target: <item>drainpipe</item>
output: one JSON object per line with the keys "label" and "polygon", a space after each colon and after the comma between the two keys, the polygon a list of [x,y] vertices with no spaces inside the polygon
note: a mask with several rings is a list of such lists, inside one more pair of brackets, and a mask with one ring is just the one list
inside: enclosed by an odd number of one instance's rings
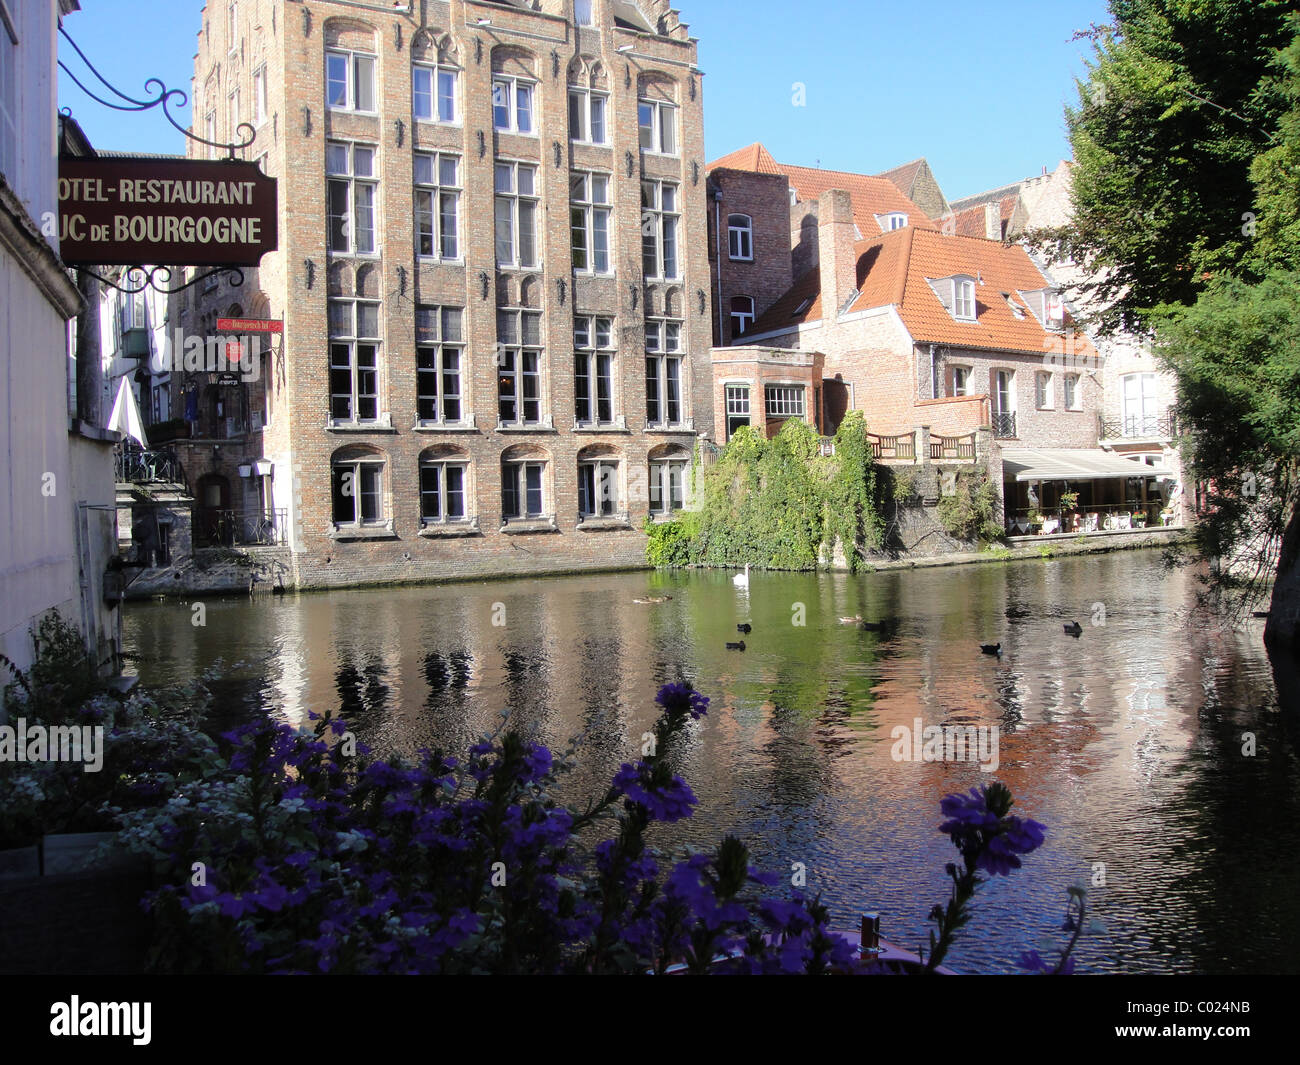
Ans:
{"label": "drainpipe", "polygon": [[719,346],[723,346],[725,335],[723,329],[722,271],[720,212],[720,204],[722,196],[720,185],[715,185],[712,193],[715,205],[715,251],[717,266],[717,311],[719,334]]}

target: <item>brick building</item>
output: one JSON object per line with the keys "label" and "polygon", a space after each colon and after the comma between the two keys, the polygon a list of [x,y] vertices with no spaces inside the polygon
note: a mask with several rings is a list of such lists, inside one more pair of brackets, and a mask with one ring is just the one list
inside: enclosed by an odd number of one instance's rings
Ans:
{"label": "brick building", "polygon": [[[1065,493],[1078,492],[1076,520],[1101,522],[1110,509],[1156,523],[1166,506],[1157,480],[1167,470],[1133,462],[1098,447],[1102,398],[1102,360],[1063,299],[1061,288],[1020,246],[944,231],[889,180],[776,164],[759,145],[722,159],[709,168],[716,208],[710,224],[728,223],[730,243],[717,242],[714,292],[721,308],[753,291],[765,306],[740,330],[715,327],[723,342],[714,352],[715,406],[727,419],[719,431],[729,436],[738,404],[750,411],[761,394],[770,416],[774,394],[780,410],[792,410],[787,382],[768,383],[776,372],[804,379],[803,390],[822,434],[832,434],[847,410],[862,409],[880,452],[906,462],[978,457],[1002,489],[1009,531],[1067,531],[1047,518]],[[777,294],[784,267],[761,261],[759,236],[776,230],[784,203],[790,205],[791,286]],[[735,370],[747,350],[765,352],[761,373],[742,381]],[[822,380],[813,377],[813,353],[821,365]],[[753,254],[737,262],[736,248]],[[791,352],[783,366],[778,349]]]}
{"label": "brick building", "polygon": [[179,408],[224,436],[199,452],[196,522],[206,507],[284,513],[293,583],[306,587],[640,565],[644,560],[643,519],[680,507],[697,436],[711,434],[710,331],[701,76],[695,41],[666,0],[414,0],[212,0],[204,10],[193,84],[196,134],[218,144],[238,139],[241,122],[255,127],[257,139],[243,152],[279,181],[281,246],[235,289],[223,278],[201,283],[178,300],[173,317],[186,332],[210,333],[218,316],[283,319],[284,333],[257,344],[258,381],[222,384],[210,374],[191,378]]}

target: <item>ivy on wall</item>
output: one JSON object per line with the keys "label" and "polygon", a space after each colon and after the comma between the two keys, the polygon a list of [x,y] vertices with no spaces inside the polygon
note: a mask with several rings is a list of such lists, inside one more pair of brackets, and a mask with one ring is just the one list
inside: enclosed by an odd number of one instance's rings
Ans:
{"label": "ivy on wall", "polygon": [[996,487],[984,473],[962,472],[955,477],[954,492],[941,497],[937,509],[937,515],[946,532],[955,539],[966,541],[996,542],[1004,538],[1005,532],[997,517],[1001,510],[1001,501]]}
{"label": "ivy on wall", "polygon": [[648,524],[647,560],[654,566],[734,566],[748,564],[762,568],[813,571],[838,538],[854,571],[861,566],[860,551],[878,548],[884,531],[878,501],[876,471],[861,412],[851,412],[836,432],[834,457],[821,456],[819,438],[811,425],[791,419],[770,442],[751,427],[739,428],[712,466],[696,468],[694,480],[698,508],[669,523]]}

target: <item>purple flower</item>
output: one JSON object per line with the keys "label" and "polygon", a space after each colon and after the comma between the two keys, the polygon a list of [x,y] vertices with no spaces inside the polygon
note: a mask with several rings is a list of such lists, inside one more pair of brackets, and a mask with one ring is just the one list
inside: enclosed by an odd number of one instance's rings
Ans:
{"label": "purple flower", "polygon": [[670,718],[679,718],[688,713],[696,721],[707,713],[709,698],[695,691],[689,683],[670,683],[661,687],[656,696],[655,702],[661,706]]}
{"label": "purple flower", "polygon": [[697,801],[691,789],[679,775],[673,775],[667,780],[655,780],[655,767],[643,761],[635,767],[625,762],[610,784],[617,792],[626,796],[628,800],[643,807],[652,820],[671,823],[691,816]]}

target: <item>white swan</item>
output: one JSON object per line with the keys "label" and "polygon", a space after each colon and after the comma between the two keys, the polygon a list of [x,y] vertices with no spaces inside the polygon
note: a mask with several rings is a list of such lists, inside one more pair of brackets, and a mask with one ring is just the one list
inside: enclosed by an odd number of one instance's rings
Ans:
{"label": "white swan", "polygon": [[746,564],[744,574],[733,575],[733,582],[738,587],[747,588],[749,584],[749,564]]}

